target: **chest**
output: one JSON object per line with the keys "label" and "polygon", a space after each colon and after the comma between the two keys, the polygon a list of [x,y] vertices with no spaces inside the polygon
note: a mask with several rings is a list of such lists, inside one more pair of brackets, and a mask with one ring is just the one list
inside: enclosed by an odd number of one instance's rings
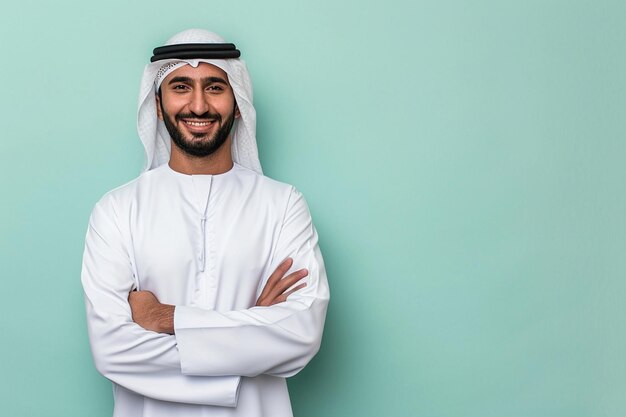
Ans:
{"label": "chest", "polygon": [[199,209],[194,199],[181,196],[157,196],[139,204],[131,222],[132,260],[138,284],[140,289],[152,291],[161,302],[178,305],[195,305],[201,307],[222,310],[248,308],[253,305],[264,281],[270,274],[269,267],[280,231],[283,213],[269,200],[256,198],[213,194],[204,208]]}

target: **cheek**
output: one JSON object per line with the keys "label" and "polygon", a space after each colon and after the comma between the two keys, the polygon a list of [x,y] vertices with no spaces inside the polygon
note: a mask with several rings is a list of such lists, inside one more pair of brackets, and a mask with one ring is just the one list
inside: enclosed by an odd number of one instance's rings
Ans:
{"label": "cheek", "polygon": [[162,101],[163,105],[163,109],[168,115],[173,116],[180,112],[185,105],[185,100],[181,99],[181,98],[174,95],[170,95],[168,96],[164,96]]}
{"label": "cheek", "polygon": [[222,115],[228,115],[236,111],[235,108],[235,100],[233,99],[224,99],[219,102],[219,107],[216,107]]}

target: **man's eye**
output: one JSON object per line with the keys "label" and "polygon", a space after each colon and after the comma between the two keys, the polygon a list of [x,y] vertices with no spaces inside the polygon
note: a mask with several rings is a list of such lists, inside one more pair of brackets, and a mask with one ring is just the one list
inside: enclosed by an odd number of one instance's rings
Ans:
{"label": "man's eye", "polygon": [[182,84],[178,84],[180,85],[175,85],[173,86],[173,90],[175,90],[182,91],[187,89],[187,86]]}
{"label": "man's eye", "polygon": [[223,91],[223,88],[221,86],[217,85],[207,86],[207,91],[214,92]]}

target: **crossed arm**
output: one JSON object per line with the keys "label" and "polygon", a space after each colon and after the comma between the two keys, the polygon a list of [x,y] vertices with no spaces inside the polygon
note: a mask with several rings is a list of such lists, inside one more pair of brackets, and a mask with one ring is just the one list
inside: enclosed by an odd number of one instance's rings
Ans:
{"label": "crossed arm", "polygon": [[[145,329],[159,333],[163,333],[172,335],[175,333],[174,324],[174,319],[175,305],[161,304],[151,291],[131,291],[128,300],[131,308],[133,321]],[[301,269],[285,276],[287,272],[291,267],[293,263],[293,258],[286,258],[277,268],[267,281],[264,288],[255,305],[258,306],[269,306],[286,301],[289,296],[296,291],[306,286],[306,283],[301,283],[292,288],[291,287],[309,274],[306,269]]]}
{"label": "crossed arm", "polygon": [[[116,215],[119,211],[112,198],[103,199],[94,209],[86,238],[82,277],[87,310],[87,321],[94,361],[99,372],[113,382],[139,394],[160,400],[204,405],[235,406],[241,377],[263,374],[285,377],[294,375],[314,356],[319,347],[329,295],[324,266],[306,203],[294,189],[276,248],[276,256],[286,260],[278,266],[267,282],[255,305],[249,309],[221,312],[189,306],[162,305],[152,293],[142,291],[132,292],[134,281],[129,252]],[[286,275],[293,263],[306,268]],[[307,283],[297,284],[304,277]]]}

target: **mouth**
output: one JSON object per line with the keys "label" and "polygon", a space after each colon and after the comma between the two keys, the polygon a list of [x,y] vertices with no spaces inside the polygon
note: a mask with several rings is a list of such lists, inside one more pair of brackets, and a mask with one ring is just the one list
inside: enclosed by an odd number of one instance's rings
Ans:
{"label": "mouth", "polygon": [[182,122],[186,127],[189,131],[196,133],[202,133],[210,131],[215,123],[216,125],[216,120],[209,120],[205,119],[201,120],[187,119],[181,119]]}

